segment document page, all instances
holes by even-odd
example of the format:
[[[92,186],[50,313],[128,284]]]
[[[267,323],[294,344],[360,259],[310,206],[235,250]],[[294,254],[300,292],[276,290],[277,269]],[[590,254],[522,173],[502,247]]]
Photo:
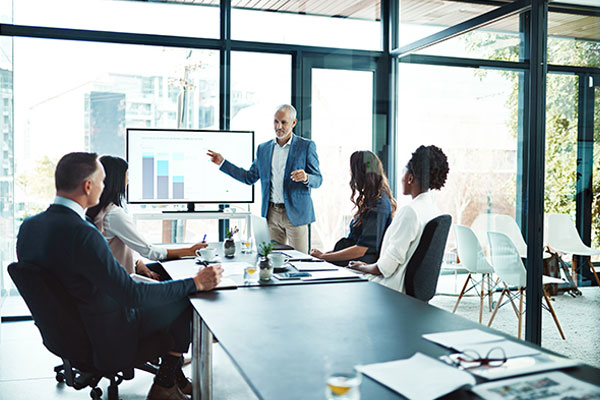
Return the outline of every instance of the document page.
[[[552,372],[527,376],[478,385],[473,387],[471,390],[482,398],[490,400],[515,400],[528,399],[551,400],[561,400],[565,399],[574,400],[588,400],[600,398],[600,387],[578,380],[560,372]]]
[[[475,378],[467,372],[452,367],[421,353],[417,353],[409,359],[358,366],[357,370],[411,400],[432,400],[445,395],[463,386],[471,386],[475,384]]]

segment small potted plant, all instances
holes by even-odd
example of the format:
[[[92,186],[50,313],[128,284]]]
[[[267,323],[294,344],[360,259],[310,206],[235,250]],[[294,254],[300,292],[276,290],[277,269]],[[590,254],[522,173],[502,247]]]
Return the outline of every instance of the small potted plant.
[[[235,254],[236,250],[236,247],[235,242],[233,239],[233,235],[239,231],[239,230],[236,226],[231,229],[227,229],[226,234],[226,238],[223,244],[223,248],[224,256],[228,258],[233,258]]]
[[[258,250],[259,258],[257,262],[257,266],[259,269],[259,281],[268,281],[271,279],[273,272],[273,267],[269,259],[268,260],[268,256],[272,251],[275,244],[274,242],[263,242],[258,245]]]

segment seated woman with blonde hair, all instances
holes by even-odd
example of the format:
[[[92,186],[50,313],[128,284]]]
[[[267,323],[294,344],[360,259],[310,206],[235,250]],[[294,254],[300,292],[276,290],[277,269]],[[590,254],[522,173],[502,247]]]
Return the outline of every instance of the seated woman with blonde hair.
[[[435,203],[432,189],[439,190],[444,186],[449,170],[447,158],[441,149],[435,146],[421,146],[413,153],[411,158],[404,170],[402,181],[403,194],[412,196],[412,202],[399,209],[384,237],[379,258],[373,263],[368,263],[357,261],[350,262],[348,267],[366,274],[370,280],[374,281],[398,291],[405,292],[404,280],[408,263],[418,245],[425,226],[429,221],[442,214]]]
[[[132,217],[124,210],[126,188],[129,182],[128,175],[128,163],[122,158],[105,155],[99,159],[104,168],[106,176],[104,182],[105,187],[101,195],[99,204],[87,210],[87,215],[106,238],[115,257],[128,273],[137,273],[155,279],[159,279],[159,273],[150,269],[140,260],[134,261],[133,250],[142,256],[152,260],[166,260],[179,258],[187,256],[194,256],[197,249],[206,247],[207,243],[197,243],[190,247],[174,249],[168,249],[152,245],[136,230]]]
[[[311,249],[310,255],[338,265],[347,265],[349,260],[358,260],[369,263],[377,261],[382,240],[385,232],[392,219],[393,214],[396,208],[396,202],[392,196],[382,164],[379,158],[370,151],[355,151],[350,158],[350,166],[351,174],[350,187],[352,191],[351,200],[355,206],[356,211],[350,225],[350,232],[348,236],[339,240],[332,251],[324,253],[317,249]]]

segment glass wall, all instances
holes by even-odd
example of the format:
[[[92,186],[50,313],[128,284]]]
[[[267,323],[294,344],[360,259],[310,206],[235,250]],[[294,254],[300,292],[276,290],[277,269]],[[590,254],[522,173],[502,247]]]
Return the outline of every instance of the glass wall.
[[[245,52],[231,52],[231,130],[252,130],[255,134],[255,151],[259,144],[274,138],[273,118],[277,105],[291,103],[291,56],[287,54],[276,54]],[[262,194],[259,183],[254,188],[254,202],[250,206],[250,211],[257,215],[261,215]],[[242,227],[242,237],[247,234]],[[248,169],[251,165],[239,166]],[[298,115],[298,119],[302,119],[302,115]]]
[[[218,3],[214,5],[195,4],[178,2],[154,2],[123,0],[58,0],[54,1],[34,0],[16,0],[14,4],[14,24],[23,25],[121,32],[140,33],[213,38],[218,38],[220,30],[220,13]]]
[[[567,75],[547,74],[546,119],[545,182],[544,213],[556,213],[569,214],[575,221],[576,204],[575,200],[577,173],[577,143],[578,117],[577,112],[578,80],[576,76]]]
[[[595,87],[594,94],[595,103],[594,112],[594,142],[593,153],[594,159],[592,175],[593,182],[592,185],[592,194],[593,198],[592,209],[592,241],[591,246],[595,248],[600,248],[600,85]],[[591,258],[595,262],[600,262],[600,255]]]
[[[239,40],[332,47],[374,50],[380,50],[382,46],[381,36],[380,5],[380,0],[353,0],[341,2],[332,2],[317,0],[297,0],[273,2],[261,0],[253,2],[237,1],[232,1],[232,14],[231,32],[233,40]]]
[[[22,38],[15,38],[15,101],[14,105],[15,125],[15,197],[18,221],[45,209],[55,196],[53,175],[56,163],[61,156],[70,151],[88,151],[125,157],[125,129],[132,127],[177,128],[178,114],[184,122],[182,128],[218,129],[219,103],[219,51],[169,48]],[[205,225],[191,230],[184,239],[188,241],[201,240],[205,232],[213,240],[218,240],[216,221],[203,221]],[[165,236],[162,227],[157,222],[140,222],[140,227],[152,242],[164,242]],[[181,95],[186,97],[185,108],[178,109],[178,99]]]
[[[523,39],[523,35],[519,31],[519,23],[520,17],[516,15],[478,29],[474,30],[426,48],[417,52],[417,54],[485,59],[508,61],[519,61],[519,47]]]
[[[453,223],[472,227],[484,246],[487,242],[487,221],[490,214],[506,214],[514,217],[521,211],[516,209],[517,139],[517,120],[518,110],[516,97],[519,73],[479,69],[400,64],[398,78],[398,126],[396,156],[399,170],[405,166],[417,146],[435,144],[448,155],[450,171],[445,187],[436,194],[437,204],[442,211],[452,215]],[[447,244],[450,250],[456,246],[452,230]],[[402,196],[398,201],[400,206],[411,200]],[[401,174],[398,174],[397,188],[401,191]]]
[[[0,148],[0,235],[1,239],[0,244],[0,309],[8,292],[10,280],[5,275],[5,270],[7,265],[14,260],[15,255],[14,214],[14,165],[13,104],[14,92],[13,87],[12,38],[0,37]]]
[[[312,247],[327,251],[332,250],[335,242],[349,233],[349,225],[355,211],[350,200],[351,191],[349,186],[350,176],[350,155],[357,150],[371,150],[373,133],[373,72],[312,68],[311,138],[316,142],[323,182],[321,187],[312,191],[312,196],[315,207],[316,221],[311,228]]]
[[[582,66],[600,68],[600,16],[589,16],[549,12],[548,17],[548,64]]]
[[[447,28],[466,21],[498,8],[498,5],[490,5],[448,0],[398,0],[398,6],[400,23],[398,29],[398,43],[399,47],[403,46],[439,32]]]

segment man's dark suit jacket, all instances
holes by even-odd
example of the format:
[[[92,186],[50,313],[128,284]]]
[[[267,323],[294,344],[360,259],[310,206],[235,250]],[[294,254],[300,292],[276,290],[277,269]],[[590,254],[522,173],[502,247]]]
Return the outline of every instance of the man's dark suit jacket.
[[[139,308],[158,306],[179,300],[196,291],[194,281],[190,279],[151,284],[134,282],[113,256],[106,240],[96,227],[82,219],[77,213],[65,206],[53,204],[44,212],[25,220],[19,231],[17,243],[17,254],[19,261],[31,263],[47,269],[60,281],[75,300],[92,346],[96,368],[109,371],[133,364],[138,345]]]

